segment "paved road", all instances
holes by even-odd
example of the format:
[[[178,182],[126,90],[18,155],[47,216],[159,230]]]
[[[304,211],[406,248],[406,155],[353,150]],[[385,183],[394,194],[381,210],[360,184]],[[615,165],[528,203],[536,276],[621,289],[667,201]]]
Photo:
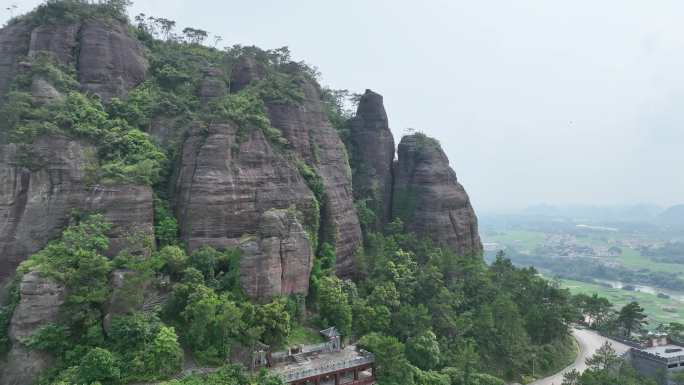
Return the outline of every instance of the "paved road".
[[[610,341],[617,353],[621,354],[629,350],[628,346],[612,340],[609,340],[593,331],[582,329],[574,329],[573,334],[578,343],[580,350],[575,362],[558,373],[554,375],[535,381],[529,385],[561,385],[563,380],[563,374],[574,369],[583,372],[586,368],[585,360],[593,355],[595,351],[607,341]]]

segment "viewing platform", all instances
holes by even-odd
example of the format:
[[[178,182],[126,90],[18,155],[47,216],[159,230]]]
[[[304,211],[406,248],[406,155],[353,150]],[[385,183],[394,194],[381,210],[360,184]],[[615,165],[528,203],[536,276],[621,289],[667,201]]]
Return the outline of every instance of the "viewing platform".
[[[357,348],[354,344],[337,351],[316,353],[304,357],[294,356],[294,362],[285,362],[277,365],[270,369],[272,373],[280,376],[286,383],[296,385],[363,385],[375,383],[374,362],[373,354]]]

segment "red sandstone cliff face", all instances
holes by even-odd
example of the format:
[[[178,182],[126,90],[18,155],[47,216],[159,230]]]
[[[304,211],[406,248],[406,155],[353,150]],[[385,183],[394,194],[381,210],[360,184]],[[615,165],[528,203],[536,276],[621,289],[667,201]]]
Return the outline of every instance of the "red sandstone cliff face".
[[[307,293],[314,256],[314,237],[335,244],[338,276],[347,277],[356,274],[355,254],[363,242],[353,199],[370,199],[379,218],[373,229],[379,232],[393,216],[404,218],[408,230],[430,237],[462,254],[481,251],[475,214],[443,151],[417,136],[405,137],[399,147],[399,162],[393,167],[394,143],[381,95],[368,90],[361,100],[356,117],[350,122],[352,151],[355,167],[353,178],[345,146],[328,119],[318,83],[308,77],[297,77],[297,85],[304,98],[297,102],[267,101],[265,107],[271,125],[280,131],[289,144],[286,152],[273,145],[259,128],[239,126],[232,122],[214,122],[206,126],[197,123],[173,132],[164,116],[154,117],[150,131],[162,144],[172,143],[181,138],[180,159],[174,174],[172,197],[182,239],[191,251],[205,245],[221,248],[241,248],[240,281],[247,295],[260,301],[283,294]],[[67,226],[71,211],[100,212],[112,223],[110,256],[125,246],[127,235],[137,232],[153,235],[153,192],[149,186],[122,184],[99,185],[89,180],[87,168],[94,159],[94,146],[62,136],[43,136],[30,146],[30,162],[17,144],[0,144],[0,293],[20,262],[43,247]],[[74,68],[82,91],[98,95],[106,102],[127,92],[145,80],[148,65],[142,45],[129,35],[125,23],[88,21],[57,25],[35,25],[20,21],[0,30],[0,104],[19,70],[19,58],[48,51],[59,64]],[[20,302],[12,319],[10,335],[14,342],[54,319],[65,295],[62,287],[32,272],[22,277]],[[267,70],[246,55],[233,68],[229,82],[222,68],[207,68],[198,94],[202,108],[209,108],[210,102],[234,93],[267,76]],[[31,383],[50,362],[49,354],[26,351],[18,342],[9,355],[11,372],[4,372],[0,383]],[[298,160],[310,165],[322,182],[325,191],[320,207],[297,167]],[[47,80],[35,77],[31,87],[32,96],[42,104],[63,97]],[[298,71],[296,64],[279,70]],[[117,312],[114,295],[110,311]],[[0,143],[4,143],[5,135],[0,131]]]
[[[143,54],[142,45],[127,34],[127,27],[119,23],[104,24],[96,21],[86,21],[80,29],[78,68],[78,79],[84,90],[101,96],[104,101],[108,101],[113,97],[125,95],[127,91],[144,81],[148,64]]]
[[[51,367],[54,360],[52,356],[47,352],[29,349],[23,346],[22,340],[29,337],[41,328],[52,322],[57,321],[60,307],[65,302],[66,292],[64,287],[45,277],[36,272],[30,272],[23,276],[19,287],[20,299],[11,319],[9,330],[9,338],[12,343],[12,348],[6,357],[6,361],[0,369],[0,385],[30,384],[35,382],[41,372]]]
[[[114,21],[105,23],[92,20],[83,23],[77,22],[68,24],[42,25],[35,26],[25,22],[18,22],[0,30],[0,100],[4,97],[18,69],[18,60],[21,56],[34,55],[39,52],[49,52],[61,65],[77,65],[77,76],[83,90],[99,95],[106,102],[113,97],[125,95],[127,91],[144,81],[148,65],[142,45],[127,34],[127,25]]]
[[[361,245],[361,231],[353,200],[351,172],[345,147],[338,134],[329,123],[321,102],[318,86],[310,82],[301,84],[306,99],[301,105],[279,104],[273,103],[267,104],[271,124],[282,131],[284,135],[302,158],[315,165],[315,171],[322,179],[325,189],[325,194],[321,219],[323,239],[331,240],[336,248],[337,264],[337,274],[344,277],[353,275],[355,268],[355,254]]]
[[[477,219],[466,192],[458,180],[438,142],[421,134],[416,134],[403,137],[398,147],[398,161],[395,167],[393,195],[393,215],[403,220],[407,229],[421,236],[429,237],[438,243],[446,246],[460,254],[478,254],[483,250],[478,232]]]
[[[381,96],[368,90],[360,102],[356,116],[350,123],[350,150],[355,166],[353,178],[344,144],[328,120],[318,83],[303,75],[296,84],[304,99],[297,102],[266,101],[266,110],[272,126],[281,131],[294,158],[275,149],[259,129],[241,128],[249,133],[244,140],[238,140],[238,127],[230,122],[215,122],[207,128],[192,126],[183,140],[173,198],[182,237],[191,250],[207,244],[216,247],[241,247],[245,253],[242,281],[246,291],[255,298],[307,291],[312,259],[313,234],[336,245],[338,275],[351,277],[355,272],[355,254],[361,245],[361,231],[353,199],[369,199],[379,219],[372,228],[379,232],[392,217],[404,217],[408,229],[434,238],[460,252],[478,251],[481,247],[477,233],[477,221],[464,190],[460,186],[441,149],[420,147],[416,136],[403,139],[396,174],[393,178],[394,144]],[[62,230],[72,209],[103,211],[115,224],[113,250],[120,248],[124,235],[120,229],[139,229],[152,233],[152,192],[148,187],[125,185],[91,186],[84,174],[91,148],[79,142],[59,137],[45,137],[32,146],[43,166],[29,169],[21,165],[15,144],[0,147],[0,177],[4,182],[0,189],[0,281],[4,281],[19,263]],[[105,101],[123,95],[145,79],[148,64],[141,44],[128,34],[125,25],[117,22],[103,23],[90,20],[70,24],[37,26],[21,22],[0,30],[0,99],[4,96],[18,70],[17,61],[21,56],[49,52],[61,64],[75,67],[82,90],[100,95]],[[212,100],[234,93],[267,76],[267,70],[247,55],[233,67],[229,82],[222,68],[207,68],[198,95],[205,109]],[[296,160],[306,161],[320,178],[325,190],[319,213],[313,195],[296,168]],[[32,89],[35,98],[45,104],[62,96],[44,79],[35,78]],[[162,117],[155,117],[150,131],[163,143],[184,133],[168,133]],[[320,214],[320,228],[308,228],[316,215]],[[296,65],[283,65],[280,71],[299,71]]]
[[[289,229],[271,229],[276,225],[264,223],[271,219],[263,216],[270,210],[291,208],[302,213],[304,217],[310,216],[315,208],[314,197],[297,170],[280,154],[274,151],[260,129],[252,129],[245,141],[239,143],[237,132],[239,128],[235,124],[226,122],[212,125],[205,129],[198,126],[191,130],[184,144],[176,192],[175,205],[182,237],[191,251],[205,245],[221,248],[241,247],[244,251],[241,265],[243,289],[252,297],[268,298],[279,294],[306,293],[308,289],[308,277],[313,261],[310,240],[301,229],[300,219],[289,218],[290,223],[282,224]],[[274,244],[287,243],[291,236],[289,227],[300,227],[294,231],[300,234],[294,242],[295,251],[281,257],[275,257],[279,252]],[[283,275],[281,271],[301,271],[300,275]],[[246,245],[253,240],[255,245]]]
[[[58,236],[67,225],[72,211],[77,210],[85,212],[102,212],[108,221],[114,224],[109,255],[114,255],[124,246],[126,237],[133,232],[143,232],[151,236],[153,232],[153,200],[151,188],[146,186],[126,185],[91,185],[87,180],[86,168],[94,152],[93,148],[64,137],[44,137],[37,140],[32,146],[33,162],[38,165],[32,169],[22,166],[21,153],[17,145],[12,144],[0,146],[0,229],[0,285],[4,286],[20,262],[46,245],[48,241]]]
[[[300,79],[298,85],[304,97],[300,103],[267,102],[266,106],[271,125],[281,131],[295,153],[313,167],[325,186],[325,196],[321,216],[322,240],[330,241],[336,246],[337,264],[337,274],[344,277],[353,275],[355,270],[355,254],[361,245],[361,231],[353,200],[351,171],[345,146],[337,133],[328,120],[321,98],[319,85],[312,80]],[[233,70],[231,77],[231,91],[236,91],[249,84],[249,79],[253,81],[262,78],[264,73],[249,57],[243,57]],[[292,71],[298,70],[293,66]]]
[[[4,28],[0,29],[0,101],[4,98],[18,70],[18,59],[28,53],[30,39],[32,28],[24,23],[17,23]]]
[[[350,155],[352,160],[354,196],[357,200],[363,199],[367,200],[367,204],[376,214],[376,222],[372,225],[372,230],[381,232],[390,220],[392,203],[392,171],[395,154],[395,145],[393,136],[390,130],[387,115],[384,108],[382,95],[367,89],[359,102],[356,115],[350,122]]]
[[[124,184],[104,185],[93,184],[87,179],[86,168],[96,152],[93,147],[65,137],[47,136],[38,139],[30,148],[30,156],[13,143],[0,146],[0,246],[0,289],[13,273],[17,265],[60,233],[67,224],[71,210],[103,212],[108,220],[114,224],[110,253],[112,256],[122,248],[126,237],[130,232],[141,231],[152,236],[153,208],[152,191],[150,187]],[[114,21],[107,23],[90,21],[53,25],[33,25],[26,22],[19,22],[0,30],[0,101],[4,96],[18,70],[18,62],[21,56],[32,56],[42,52],[48,53],[59,63],[66,66],[77,66],[77,75],[83,89],[99,95],[105,100],[122,95],[144,80],[147,65],[141,44],[129,36],[125,25]],[[34,77],[31,91],[36,100],[46,103],[62,96],[44,79]],[[25,165],[27,156],[31,158],[29,168]],[[0,144],[5,135],[0,132]]]

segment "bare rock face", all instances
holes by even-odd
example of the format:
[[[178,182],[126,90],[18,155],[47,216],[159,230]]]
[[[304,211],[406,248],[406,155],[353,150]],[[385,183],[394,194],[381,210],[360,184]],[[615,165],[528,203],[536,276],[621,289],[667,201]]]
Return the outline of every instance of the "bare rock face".
[[[13,347],[8,354],[5,368],[0,370],[0,385],[30,384],[34,382],[42,371],[50,367],[52,363],[52,358],[49,353],[31,350],[25,347],[21,342],[42,327],[57,320],[60,306],[64,303],[66,295],[65,288],[51,280],[42,276],[36,272],[29,272],[23,276],[20,285],[20,300],[14,311],[10,324],[9,337]]]
[[[325,200],[322,204],[323,209],[321,214],[322,240],[332,241],[336,248],[337,264],[336,269],[338,275],[345,277],[353,275],[355,271],[355,253],[361,245],[361,231],[353,200],[351,171],[348,158],[344,144],[328,119],[320,94],[320,87],[312,80],[301,79],[298,84],[304,96],[303,102],[297,103],[266,102],[267,111],[272,126],[280,130],[298,156],[309,164],[314,166],[317,175],[321,177],[325,190]],[[242,58],[233,69],[231,76],[231,93],[246,86],[251,82],[262,79],[266,71],[250,58]],[[298,70],[295,65],[292,71]]]
[[[4,28],[0,29],[0,103],[7,93],[15,75],[17,74],[18,66],[17,62],[20,56],[27,54],[31,31],[31,27],[25,23],[18,22]],[[3,135],[0,132],[0,140]]]
[[[112,98],[123,96],[129,90],[144,81],[148,65],[143,53],[143,48],[139,42],[128,35],[126,25],[116,22],[105,24],[99,21],[86,21],[80,30],[80,45],[78,63],[78,79],[84,89],[100,96],[104,101],[108,101]]]
[[[32,81],[31,88],[31,94],[35,102],[42,104],[48,104],[52,102],[57,100],[62,99],[63,95],[50,83],[43,79],[39,77],[35,77]]]
[[[455,172],[450,168],[448,159],[437,141],[420,134],[416,134],[403,137],[398,148],[398,162],[395,168],[393,199],[393,216],[401,218],[409,231],[431,238],[436,242],[449,247],[459,254],[476,254],[482,252],[482,247],[478,232],[477,219],[466,192],[457,179]]]
[[[0,287],[4,286],[20,262],[46,245],[48,241],[57,237],[68,224],[70,214],[75,208],[84,212],[102,212],[107,220],[113,223],[109,255],[114,255],[124,247],[127,236],[135,231],[153,235],[153,204],[152,189],[146,186],[128,185],[91,185],[88,181],[87,168],[95,149],[64,137],[42,137],[31,146],[29,153],[14,144],[0,146],[0,191]]]
[[[299,222],[295,214],[291,210],[274,209],[263,212],[256,236],[244,239],[240,244],[242,255],[240,267],[241,277],[241,284],[247,294],[254,298],[267,299],[279,294],[308,293],[309,277],[313,263],[313,256],[308,235]]]
[[[204,76],[200,85],[200,102],[204,107],[212,101],[225,97],[228,93],[228,87],[224,78],[223,70],[219,68],[207,68],[204,72]]]
[[[205,245],[221,249],[241,246],[246,237],[264,237],[273,241],[276,233],[283,234],[284,243],[296,236],[287,233],[295,230],[271,231],[271,215],[263,214],[272,209],[296,209],[306,218],[316,214],[315,198],[298,172],[282,155],[275,151],[259,129],[254,128],[241,135],[237,126],[231,123],[221,123],[205,128],[197,126],[190,130],[189,135],[183,146],[182,158],[177,182],[174,206],[178,217],[181,236],[191,251]],[[255,297],[266,297],[294,292],[307,293],[309,267],[302,267],[302,274],[292,278],[283,274],[277,274],[254,267],[271,265],[274,253],[267,240],[257,240],[254,247],[245,247],[246,256],[241,261],[241,272],[245,291]],[[291,263],[297,263],[301,257],[307,260],[311,247],[309,239],[297,238],[297,251],[306,253],[293,259]],[[285,252],[283,258],[290,258],[291,254]],[[285,271],[296,271],[287,267]]]
[[[383,96],[370,90],[366,90],[359,103],[356,115],[350,122],[350,150],[353,168],[353,177],[354,195],[356,199],[368,199],[368,205],[376,213],[377,221],[374,226],[375,231],[382,231],[383,227],[390,221],[392,197],[392,170],[395,152],[395,145],[393,136],[389,128],[388,120],[383,103]]]
[[[9,337],[13,344],[18,343],[23,339],[27,338],[40,327],[57,320],[59,308],[64,302],[65,298],[66,290],[63,286],[56,283],[51,279],[43,277],[40,273],[34,271],[25,274],[22,278],[19,289],[20,295],[20,300],[13,314],[10,325],[9,332]]]
[[[139,42],[128,35],[126,25],[115,21],[105,22],[97,20],[89,20],[83,23],[56,24],[33,26],[23,22],[13,24],[0,30],[0,99],[4,98],[17,71],[18,60],[22,55],[34,56],[41,52],[49,52],[59,64],[66,66],[78,65],[77,71],[79,81],[83,89],[98,95],[105,101],[125,95],[127,91],[144,81],[148,65],[144,55],[144,49]]]
[[[260,80],[266,76],[266,72],[263,66],[258,63],[255,58],[249,55],[242,55],[234,66],[231,74],[230,83],[230,93],[236,93],[243,89],[253,81]]]
[[[301,84],[305,97],[301,104],[289,104],[267,103],[267,109],[272,126],[280,129],[297,153],[310,164],[315,165],[316,172],[321,177],[325,190],[325,200],[321,217],[322,239],[332,240],[336,248],[337,264],[337,274],[343,277],[349,277],[355,273],[355,254],[361,245],[361,231],[353,199],[351,171],[345,146],[328,119],[322,103],[318,85],[309,80]]]
[[[78,34],[81,27],[81,23],[72,23],[74,24],[54,25],[41,25],[32,30],[28,56],[34,56],[41,52],[50,52],[60,65],[66,66],[75,64],[75,60],[74,53],[78,45]]]

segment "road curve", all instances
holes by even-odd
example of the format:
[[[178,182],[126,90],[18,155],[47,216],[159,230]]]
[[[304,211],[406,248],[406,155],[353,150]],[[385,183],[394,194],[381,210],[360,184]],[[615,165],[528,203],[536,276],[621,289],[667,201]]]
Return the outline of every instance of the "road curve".
[[[573,335],[579,346],[579,353],[574,363],[553,375],[533,382],[528,385],[561,385],[563,380],[563,375],[567,372],[575,369],[581,373],[587,368],[585,361],[587,357],[591,357],[597,349],[603,345],[606,341],[610,342],[617,353],[621,354],[629,350],[629,347],[623,344],[604,337],[593,331],[585,329],[573,329]]]

